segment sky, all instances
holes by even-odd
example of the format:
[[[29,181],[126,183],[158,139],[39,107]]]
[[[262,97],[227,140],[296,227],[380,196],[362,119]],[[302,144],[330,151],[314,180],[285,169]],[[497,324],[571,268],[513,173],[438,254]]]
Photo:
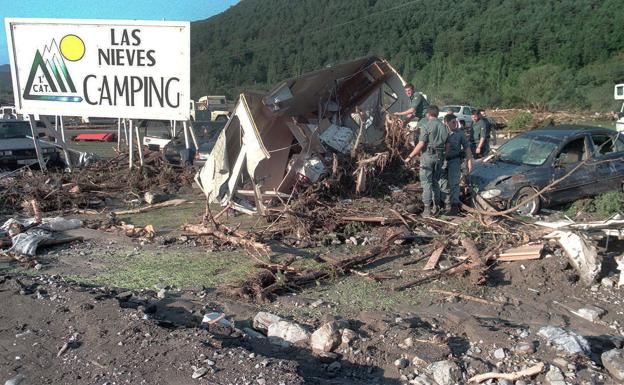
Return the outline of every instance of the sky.
[[[32,18],[72,18],[95,19],[152,20],[187,21],[202,20],[219,13],[240,1],[237,0],[118,0],[0,0],[0,65],[9,63],[4,18],[9,17]]]

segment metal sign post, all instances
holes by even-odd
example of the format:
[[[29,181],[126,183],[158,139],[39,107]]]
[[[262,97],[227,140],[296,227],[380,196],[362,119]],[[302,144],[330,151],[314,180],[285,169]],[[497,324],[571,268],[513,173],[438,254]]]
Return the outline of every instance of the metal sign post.
[[[47,172],[47,167],[45,161],[42,156],[42,151],[39,144],[38,137],[36,130],[36,123],[33,115],[29,113],[29,119],[33,141],[36,153],[37,158],[40,168],[43,172]]]

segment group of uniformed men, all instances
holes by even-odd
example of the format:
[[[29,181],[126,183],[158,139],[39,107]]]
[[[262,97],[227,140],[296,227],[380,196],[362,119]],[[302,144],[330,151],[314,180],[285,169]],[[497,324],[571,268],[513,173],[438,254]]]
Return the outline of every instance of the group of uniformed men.
[[[404,119],[411,126],[415,124],[418,135],[418,141],[413,149],[404,161],[407,166],[415,156],[420,155],[420,169],[419,173],[422,190],[422,200],[424,205],[423,216],[430,216],[439,214],[442,202],[449,215],[458,215],[460,204],[460,184],[462,160],[466,160],[466,170],[471,173],[473,165],[473,153],[475,158],[486,156],[490,150],[490,124],[482,115],[480,110],[473,110],[471,117],[473,121],[468,140],[454,114],[450,113],[444,116],[443,121],[438,119],[439,111],[438,107],[434,105],[429,105],[422,94],[414,92],[414,85],[406,84],[404,90],[410,102],[407,109],[396,114]]]

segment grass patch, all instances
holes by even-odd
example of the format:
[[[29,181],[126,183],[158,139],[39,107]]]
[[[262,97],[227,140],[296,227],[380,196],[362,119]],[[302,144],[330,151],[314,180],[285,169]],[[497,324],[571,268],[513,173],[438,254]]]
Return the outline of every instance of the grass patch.
[[[183,224],[190,223],[196,223],[200,222],[205,210],[205,201],[197,201],[199,202],[186,203],[176,207],[167,207],[150,211],[143,213],[123,215],[119,218],[126,222],[134,225],[143,227],[149,224],[153,225],[157,231],[164,228],[173,229],[179,229]]]
[[[139,254],[111,255],[103,257],[107,259],[106,264],[110,266],[95,277],[91,276],[87,277],[79,275],[70,276],[77,281],[93,284],[119,287],[131,289],[151,288],[158,283],[162,283],[180,288],[185,287],[202,285],[206,287],[214,287],[226,283],[234,282],[244,278],[252,271],[254,262],[247,256],[241,253],[194,251],[165,251],[143,252]]]

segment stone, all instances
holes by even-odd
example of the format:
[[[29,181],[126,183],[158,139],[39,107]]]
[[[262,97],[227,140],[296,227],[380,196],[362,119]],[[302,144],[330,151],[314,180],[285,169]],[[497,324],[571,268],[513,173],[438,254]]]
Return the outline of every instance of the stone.
[[[341,364],[337,361],[335,361],[328,365],[327,370],[328,372],[333,373],[338,372],[341,368]]]
[[[19,385],[25,378],[25,376],[21,374],[17,374],[17,375],[6,381],[4,385]]]
[[[317,353],[320,352],[330,352],[336,348],[341,343],[342,339],[338,324],[335,322],[330,322],[323,325],[313,333],[310,337],[310,344],[313,351]]]
[[[403,346],[406,348],[410,348],[414,346],[414,342],[412,337],[406,337],[403,342]]]
[[[405,358],[400,358],[394,361],[394,366],[398,368],[398,369],[402,369],[406,368],[409,364],[411,362]]]
[[[149,192],[145,192],[144,197],[144,201],[148,204],[153,204],[162,202],[168,199],[169,196],[166,194],[151,192],[147,191]]]
[[[502,379],[503,380],[498,380],[498,381],[497,385],[513,385],[513,382],[508,380]]]
[[[318,355],[319,361],[323,363],[330,363],[336,361],[338,358],[338,354],[331,352],[319,352]]]
[[[528,385],[526,381],[522,380],[519,380],[515,382],[515,385]]]
[[[606,288],[610,289],[614,287],[615,285],[615,281],[613,278],[609,277],[606,277],[601,280],[601,285]]]
[[[259,385],[266,385],[266,380],[263,378],[259,378],[256,380]]]
[[[166,296],[166,289],[163,288],[162,290],[161,288],[157,294],[157,297],[160,299],[164,299]]]
[[[341,343],[347,346],[351,345],[357,338],[358,337],[356,332],[350,329],[346,328],[342,330],[341,337]]]
[[[432,381],[427,377],[424,375],[420,375],[416,377],[412,380],[408,382],[411,384],[420,385],[434,385]]]
[[[267,332],[270,325],[277,322],[282,320],[282,318],[274,314],[266,312],[258,312],[253,319],[253,328],[257,330]]]
[[[546,373],[545,378],[545,383],[548,385],[566,385],[565,379],[563,374],[561,370],[557,367],[553,365],[551,365],[549,371]]]
[[[601,358],[603,365],[607,370],[612,377],[620,381],[624,381],[624,349],[613,349],[602,353]]]
[[[493,352],[493,357],[498,360],[501,361],[505,359],[506,355],[505,349],[501,348],[497,349]]]
[[[124,292],[117,294],[115,298],[122,302],[125,302],[129,300],[133,295],[133,293],[129,291],[125,291],[127,292]]]
[[[195,379],[199,378],[203,376],[208,373],[209,370],[207,368],[201,367],[196,369],[195,369],[192,375],[192,378]]]
[[[271,324],[268,328],[267,335],[271,343],[284,346],[289,346],[290,344],[307,343],[310,338],[310,333],[296,323],[283,320]]]
[[[324,304],[324,301],[322,299],[318,299],[310,304],[310,307],[315,308],[319,307]]]
[[[577,311],[577,315],[588,320],[592,322],[594,322],[600,319],[606,312],[605,310],[596,306],[592,305],[587,305]]]
[[[513,348],[513,352],[516,354],[521,355],[527,355],[535,353],[535,344],[531,342],[520,342]]]
[[[558,350],[570,355],[574,355],[578,354],[587,355],[591,353],[590,346],[587,340],[582,336],[572,331],[557,327],[551,326],[547,326],[541,328],[538,332],[539,335],[543,337],[554,346]]]
[[[445,360],[432,363],[427,367],[427,371],[432,375],[434,381],[439,385],[453,385],[461,380],[461,370],[458,365],[454,362],[449,360]]]

